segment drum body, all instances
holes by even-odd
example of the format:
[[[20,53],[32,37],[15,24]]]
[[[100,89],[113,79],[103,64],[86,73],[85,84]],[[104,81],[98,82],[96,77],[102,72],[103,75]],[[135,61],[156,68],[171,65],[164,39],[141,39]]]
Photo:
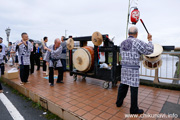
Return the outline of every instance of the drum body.
[[[93,47],[89,46],[84,46],[86,47],[79,48],[74,52],[73,57],[73,62],[74,66],[78,71],[85,72],[93,70],[94,66],[94,52]]]
[[[163,49],[161,45],[157,44],[153,44],[154,48],[153,53],[149,55],[144,55],[143,58],[143,63],[144,67],[151,70],[158,69],[160,67],[161,67],[162,64],[161,55],[163,51]]]
[[[143,63],[144,67],[148,69],[154,70],[155,69],[159,69],[157,68],[161,67],[162,64],[161,55],[154,57],[150,57],[144,56]]]

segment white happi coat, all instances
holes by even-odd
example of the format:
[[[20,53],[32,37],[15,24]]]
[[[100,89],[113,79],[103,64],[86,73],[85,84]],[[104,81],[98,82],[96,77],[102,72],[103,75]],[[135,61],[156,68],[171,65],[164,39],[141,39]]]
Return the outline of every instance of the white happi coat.
[[[33,47],[34,46],[30,43],[32,42],[26,41],[27,46],[23,44],[22,44],[18,47],[17,48],[18,44],[23,40],[19,41],[16,42],[14,47],[13,48],[14,51],[18,52],[18,60],[20,65],[30,65],[30,57],[31,51]]]
[[[142,54],[147,55],[151,54],[152,53],[154,48],[152,42],[149,42],[148,44],[140,40],[130,36],[128,39],[123,41],[120,46],[120,51],[122,60],[121,61],[122,68],[121,69],[121,83],[124,84],[135,87],[139,87],[139,67],[140,57]]]
[[[1,43],[0,44],[2,47],[2,54],[5,55],[5,51],[6,47],[5,44]]]
[[[42,51],[42,55],[44,61],[45,59],[45,55],[47,51],[48,50],[45,50],[43,45],[42,45],[41,49]],[[45,47],[49,48],[48,47],[47,44],[48,43],[44,42]]]
[[[47,48],[51,49],[51,52],[47,51],[45,55],[45,59],[44,60],[48,62],[49,62],[49,67],[62,67],[62,64],[60,59],[61,59],[62,50],[62,46],[58,47],[55,51],[54,49],[54,45],[51,45]],[[54,66],[53,60],[55,60],[57,62],[56,66]]]
[[[3,53],[4,52],[0,52],[0,64],[4,63],[4,57],[5,57]]]

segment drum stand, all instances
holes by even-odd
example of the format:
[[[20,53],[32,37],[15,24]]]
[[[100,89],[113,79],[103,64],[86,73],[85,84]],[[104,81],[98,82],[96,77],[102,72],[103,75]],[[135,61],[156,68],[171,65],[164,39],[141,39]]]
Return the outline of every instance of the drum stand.
[[[70,50],[69,51],[69,66],[70,76],[73,76],[75,82],[77,79],[77,75],[81,75],[84,80],[87,77],[95,78],[97,79],[104,80],[103,88],[107,88],[116,86],[117,82],[120,81],[121,77],[121,68],[119,58],[120,47],[116,45],[111,41],[109,39],[107,33],[106,35],[102,35],[103,37],[103,46],[99,46],[99,47],[94,45],[94,69],[90,71],[84,72],[79,71],[74,68],[73,61],[73,54],[76,49],[75,48]],[[110,63],[113,66],[109,69],[107,68],[100,68],[98,55],[99,53],[100,52],[105,52],[105,63],[108,64]],[[88,36],[84,37],[77,37],[72,39],[80,43],[80,47],[84,47],[84,43],[88,42],[86,41],[91,41],[91,37],[93,36]],[[109,62],[109,57],[113,58],[111,62]],[[64,39],[67,40],[69,39]],[[111,53],[111,57],[110,55]],[[113,84],[110,84],[111,83]]]

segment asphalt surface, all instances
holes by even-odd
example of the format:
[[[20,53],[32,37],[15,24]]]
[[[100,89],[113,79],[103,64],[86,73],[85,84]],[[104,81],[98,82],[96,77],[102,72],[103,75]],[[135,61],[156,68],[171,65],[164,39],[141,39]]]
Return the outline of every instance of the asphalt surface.
[[[171,115],[176,114],[179,119],[180,117],[180,105],[178,104],[173,103],[169,102],[166,101],[163,106],[160,112],[160,113],[171,114]]]
[[[0,99],[0,120],[13,120],[13,119],[9,113],[4,105],[1,101]]]
[[[16,108],[19,112],[24,118],[26,120],[49,120],[43,115],[44,111],[42,110],[38,110],[38,109],[33,107],[32,102],[32,101],[27,100],[22,97],[21,96],[16,94],[11,91],[13,90],[8,87],[6,85],[5,87],[2,83],[3,91],[4,89],[4,94],[11,102]],[[13,120],[13,119],[8,111],[0,99],[0,120]]]

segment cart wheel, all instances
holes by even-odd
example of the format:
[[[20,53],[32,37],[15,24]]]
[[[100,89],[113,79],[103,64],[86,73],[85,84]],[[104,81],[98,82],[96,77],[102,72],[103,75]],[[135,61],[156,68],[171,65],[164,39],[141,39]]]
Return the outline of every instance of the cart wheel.
[[[116,87],[116,86],[115,82],[113,85],[112,83],[112,87]]]
[[[74,75],[73,77],[75,82],[77,79],[77,75]]]
[[[108,89],[109,87],[109,82],[104,82],[103,84],[103,88]]]
[[[86,76],[82,76],[82,80],[85,80],[86,78]]]

